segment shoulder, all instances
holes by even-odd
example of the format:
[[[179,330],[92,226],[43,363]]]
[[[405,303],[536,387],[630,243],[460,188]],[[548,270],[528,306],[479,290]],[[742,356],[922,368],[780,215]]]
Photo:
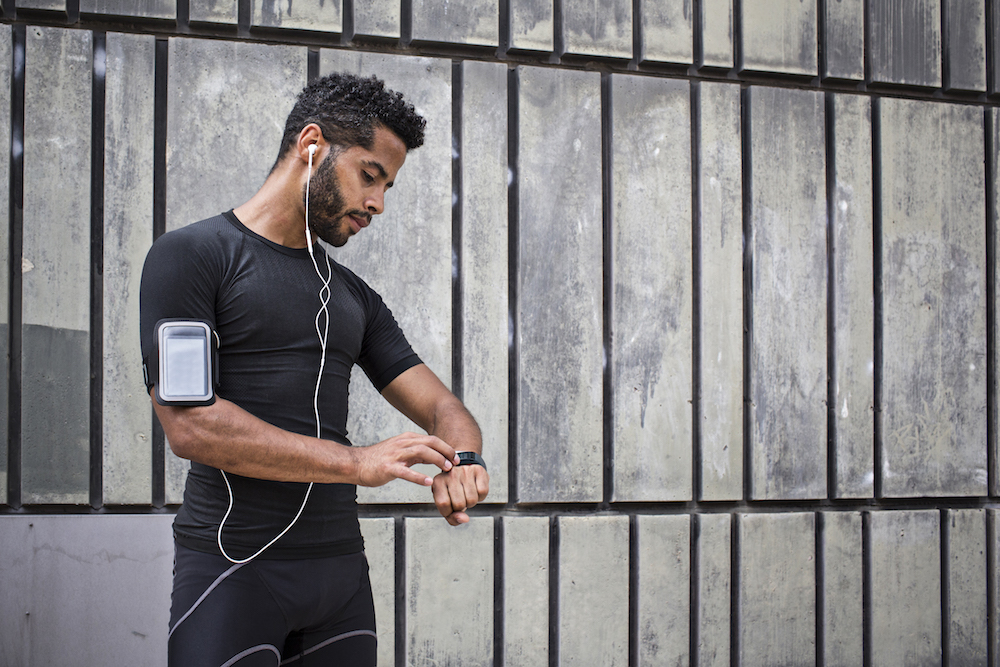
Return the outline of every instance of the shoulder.
[[[377,305],[383,303],[380,295],[362,278],[345,266],[335,261],[331,257],[331,265],[333,269],[340,277],[346,285],[355,295],[358,299],[363,301],[367,304]]]
[[[233,228],[222,214],[168,232],[159,237],[152,245],[147,256],[146,264],[165,263],[169,265],[188,265],[199,262],[213,261],[227,254],[238,241],[237,235],[233,234]]]

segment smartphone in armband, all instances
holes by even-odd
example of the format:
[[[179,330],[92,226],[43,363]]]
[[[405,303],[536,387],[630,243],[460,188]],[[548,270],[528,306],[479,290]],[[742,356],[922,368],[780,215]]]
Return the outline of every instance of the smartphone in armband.
[[[160,405],[186,406],[201,406],[214,404],[218,373],[218,339],[207,322],[193,320],[162,320],[156,324],[156,332],[158,377],[155,386],[155,398]]]

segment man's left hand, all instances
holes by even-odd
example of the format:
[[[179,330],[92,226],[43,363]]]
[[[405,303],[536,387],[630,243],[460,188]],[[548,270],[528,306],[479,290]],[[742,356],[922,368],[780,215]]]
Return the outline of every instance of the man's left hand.
[[[432,486],[433,498],[440,513],[451,525],[455,526],[470,521],[466,511],[485,499],[489,490],[489,476],[485,468],[479,465],[454,466],[450,471],[441,473],[435,476]]]

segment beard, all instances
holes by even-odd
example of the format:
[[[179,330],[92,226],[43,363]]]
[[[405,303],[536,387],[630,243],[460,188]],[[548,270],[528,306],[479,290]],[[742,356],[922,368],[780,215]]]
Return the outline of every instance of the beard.
[[[317,168],[309,185],[309,216],[308,223],[309,229],[324,241],[334,247],[342,247],[353,233],[345,216],[350,215],[363,219],[370,219],[370,213],[363,211],[347,211],[335,166],[336,160],[331,152]],[[302,195],[305,202],[305,188]]]

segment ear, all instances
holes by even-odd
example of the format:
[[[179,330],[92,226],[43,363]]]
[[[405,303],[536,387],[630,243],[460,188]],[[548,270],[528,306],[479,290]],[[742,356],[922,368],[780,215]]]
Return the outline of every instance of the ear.
[[[323,136],[322,131],[317,124],[312,123],[305,126],[300,133],[295,148],[297,157],[308,164],[310,153],[310,147],[314,146],[314,164],[320,162],[325,150],[329,147]]]

